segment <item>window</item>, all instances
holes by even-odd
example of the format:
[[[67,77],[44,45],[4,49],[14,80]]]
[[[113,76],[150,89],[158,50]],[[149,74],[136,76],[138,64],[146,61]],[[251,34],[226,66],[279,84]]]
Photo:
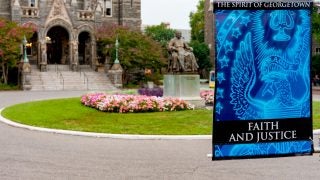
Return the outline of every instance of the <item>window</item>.
[[[112,0],[104,0],[104,16],[112,16]]]
[[[36,7],[37,5],[37,1],[35,0],[29,0],[29,6],[32,7]]]

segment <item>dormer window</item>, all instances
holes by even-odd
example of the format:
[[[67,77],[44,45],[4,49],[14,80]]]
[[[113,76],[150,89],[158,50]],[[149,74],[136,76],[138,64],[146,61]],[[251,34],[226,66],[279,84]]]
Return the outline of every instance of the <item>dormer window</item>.
[[[104,0],[104,16],[111,17],[112,15],[112,0]]]

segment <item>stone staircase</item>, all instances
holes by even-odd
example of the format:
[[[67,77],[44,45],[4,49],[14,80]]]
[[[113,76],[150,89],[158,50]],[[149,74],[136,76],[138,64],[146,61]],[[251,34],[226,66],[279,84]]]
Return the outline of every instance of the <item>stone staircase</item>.
[[[47,65],[47,72],[40,72],[36,65],[32,65],[31,78],[31,84],[32,86],[31,91],[49,91],[72,90],[77,90],[81,91],[92,90],[103,91],[116,90],[116,87],[114,87],[105,73],[96,72],[92,70],[89,66],[82,66],[78,72],[74,72],[70,70],[68,65]]]

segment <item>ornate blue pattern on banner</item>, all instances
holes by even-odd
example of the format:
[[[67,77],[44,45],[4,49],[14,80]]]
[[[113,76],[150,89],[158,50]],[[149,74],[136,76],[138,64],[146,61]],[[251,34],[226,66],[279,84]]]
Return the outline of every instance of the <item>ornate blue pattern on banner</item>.
[[[310,153],[310,149],[311,143],[310,141],[294,141],[292,142],[288,142],[266,143],[247,144],[225,145],[215,145],[215,151],[214,153],[216,158],[222,158],[243,157],[261,156],[274,155],[278,155],[293,154],[298,152],[301,153]]]
[[[220,120],[274,119],[275,118],[289,118],[310,117],[310,92],[310,78],[309,74],[310,68],[309,62],[310,56],[310,25],[309,10],[224,10],[216,12],[217,40],[217,80],[218,94],[216,106],[216,118]]]
[[[247,157],[281,155],[312,152],[312,139],[310,72],[311,32],[310,9],[239,9],[235,10],[229,9],[220,10],[216,8],[215,13],[216,39],[216,73],[214,119],[214,128],[220,128],[213,131],[213,157],[217,159]],[[305,123],[307,128],[297,128],[297,126]]]

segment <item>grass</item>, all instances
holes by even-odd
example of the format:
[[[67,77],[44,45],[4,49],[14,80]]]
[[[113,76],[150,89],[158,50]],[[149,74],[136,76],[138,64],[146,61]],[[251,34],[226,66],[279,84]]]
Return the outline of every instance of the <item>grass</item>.
[[[212,111],[208,110],[203,110],[168,112],[142,113],[131,113],[125,114],[101,112],[97,110],[83,106],[80,102],[79,98],[71,98],[67,99],[64,99],[41,101],[19,104],[6,108],[1,114],[8,119],[24,124],[41,127],[92,132],[123,134],[144,134],[167,135],[196,135],[211,134],[212,124]]]
[[[320,102],[313,102],[313,128],[316,129],[320,129]]]
[[[6,91],[13,90],[17,90],[20,88],[18,86],[9,84],[4,84],[0,83],[0,91]]]
[[[97,110],[83,106],[80,102],[79,98],[70,98],[66,99],[62,99],[41,101],[19,104],[9,107],[3,110],[2,115],[8,119],[24,124],[35,126],[59,129],[83,131],[90,132],[110,133],[119,134],[143,134],[166,135],[209,135],[212,131],[212,110],[195,110],[171,112],[139,113],[131,113],[125,114],[101,112]],[[314,129],[320,129],[320,102],[313,102],[313,125]]]

